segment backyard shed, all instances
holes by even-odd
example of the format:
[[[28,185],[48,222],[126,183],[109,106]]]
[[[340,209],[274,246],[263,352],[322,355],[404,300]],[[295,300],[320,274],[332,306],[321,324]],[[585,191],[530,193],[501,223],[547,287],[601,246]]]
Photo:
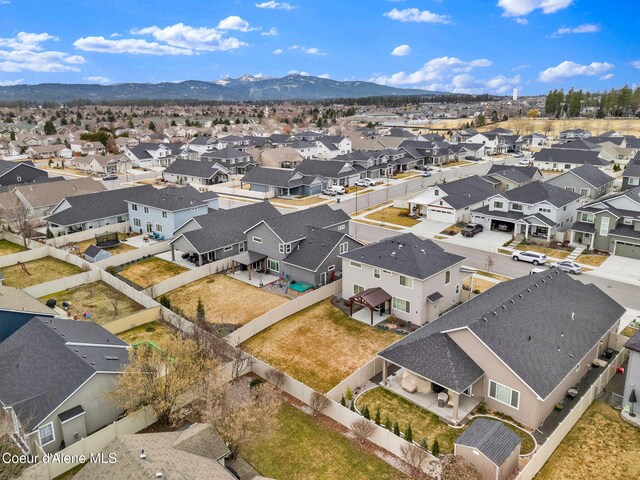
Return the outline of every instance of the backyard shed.
[[[111,254],[105,250],[95,245],[91,245],[84,251],[84,259],[90,263],[94,263],[98,261],[106,259],[111,257]]]
[[[501,422],[484,418],[478,418],[471,425],[454,443],[454,454],[460,456],[469,463],[475,466],[483,478],[489,480],[505,480],[510,477],[518,465],[521,443],[520,437]]]

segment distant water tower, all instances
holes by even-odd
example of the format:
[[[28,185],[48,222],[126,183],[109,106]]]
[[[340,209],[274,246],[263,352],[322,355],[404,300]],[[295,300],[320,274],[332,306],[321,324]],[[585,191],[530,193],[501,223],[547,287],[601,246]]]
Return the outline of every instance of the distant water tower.
[[[518,90],[519,89],[515,88],[513,90],[513,101],[517,101],[518,97]]]

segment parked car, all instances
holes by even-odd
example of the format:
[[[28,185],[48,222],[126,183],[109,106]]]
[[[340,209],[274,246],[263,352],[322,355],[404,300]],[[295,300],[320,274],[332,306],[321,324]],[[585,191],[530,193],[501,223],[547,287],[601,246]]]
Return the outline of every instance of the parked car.
[[[336,196],[337,194],[338,193],[334,190],[330,188],[326,189],[323,189],[321,193],[328,196]]]
[[[330,190],[334,191],[337,195],[342,195],[346,193],[346,189],[344,186],[336,185],[335,185],[330,187]]]
[[[373,186],[377,183],[375,181],[369,178],[362,178],[364,179],[360,179],[354,184],[357,186],[364,187],[368,187]]]
[[[497,226],[498,230],[501,231],[507,232],[512,230],[513,228],[513,226],[506,223],[499,223]]]
[[[547,271],[547,269],[537,267],[532,269],[531,270],[529,274],[531,274],[530,275]]]
[[[423,171],[421,175],[423,177],[431,177],[432,175],[433,174],[429,171]]]
[[[515,152],[510,155],[514,157],[515,158],[522,158],[524,157],[524,153],[522,152]]]
[[[579,265],[573,262],[569,261],[560,261],[558,262],[554,262],[549,265],[549,268],[557,268],[567,273],[572,274],[578,275],[582,273],[582,269]]]
[[[530,160],[522,158],[518,163],[519,165],[524,166],[529,166],[530,164]]]
[[[475,156],[471,155],[468,155],[464,157],[466,159],[464,160],[468,160],[472,161],[477,160]]]
[[[483,231],[483,226],[479,224],[469,223],[471,224],[466,225],[462,231],[461,232],[462,235],[466,237],[473,237],[477,234]]]
[[[103,177],[102,178],[103,181],[109,181],[116,180],[118,179],[118,175],[116,174],[108,174]]]
[[[538,252],[532,251],[517,251],[513,253],[512,258],[515,261],[523,261],[531,263],[536,266],[539,265],[544,264],[548,261],[546,255]]]

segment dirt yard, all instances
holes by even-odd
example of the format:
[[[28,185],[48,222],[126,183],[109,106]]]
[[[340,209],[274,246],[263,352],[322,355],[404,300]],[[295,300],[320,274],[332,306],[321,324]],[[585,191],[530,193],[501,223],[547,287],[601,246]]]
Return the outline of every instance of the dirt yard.
[[[375,357],[375,354],[401,337],[394,333],[377,329],[350,318],[339,309],[331,304],[329,300],[325,300],[299,312],[279,322],[243,343],[245,349],[267,363],[281,370],[305,384],[321,392],[327,392],[342,380]]]
[[[147,288],[160,282],[184,272],[189,269],[165,260],[155,257],[151,257],[135,263],[131,265],[127,266],[118,273],[121,277],[125,278],[130,281],[143,288]]]
[[[189,316],[195,316],[198,299],[202,299],[205,309],[207,321],[211,323],[222,323],[242,325],[288,301],[288,298],[252,286],[223,274],[216,274],[188,284],[170,292],[165,296],[170,300],[172,308],[177,307],[182,310]]]
[[[88,247],[95,244],[95,239],[91,239],[82,242],[78,242],[73,244],[75,248],[73,253],[79,256],[83,256],[84,253]],[[120,243],[116,246],[111,248],[104,249],[112,255],[117,255],[131,250],[135,250],[135,247],[124,243]]]
[[[149,341],[157,343],[176,335],[175,329],[171,326],[163,322],[153,322],[128,330],[116,335],[129,344],[134,344],[143,341]]]
[[[91,317],[87,320],[103,325],[115,320],[132,314],[145,308],[122,293],[116,290],[103,282],[99,281],[82,286],[48,295],[39,299],[43,303],[50,298],[55,299],[58,303],[58,307],[62,308],[62,302],[66,301],[70,303],[71,307],[68,311],[74,316],[78,316],[79,319],[83,319],[82,315],[86,312],[90,313]]]
[[[22,265],[18,264],[2,268],[0,271],[4,276],[4,285],[19,288],[25,288],[79,273],[82,273],[79,267],[51,257],[45,257],[43,258],[27,262]]]

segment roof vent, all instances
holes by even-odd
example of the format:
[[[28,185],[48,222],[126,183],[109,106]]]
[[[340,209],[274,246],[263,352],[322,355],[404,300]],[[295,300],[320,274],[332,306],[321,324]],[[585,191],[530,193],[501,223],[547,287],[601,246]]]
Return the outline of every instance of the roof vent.
[[[514,299],[510,299],[510,303],[515,304],[515,300]]]
[[[529,288],[528,288],[525,290],[529,293],[531,293],[531,289]]]
[[[482,319],[485,323],[486,322],[488,321],[486,317],[482,317]]]
[[[532,338],[530,334],[528,337],[528,341],[531,341]]]
[[[503,304],[502,307],[503,310],[506,310],[506,305]]]
[[[519,298],[523,298],[523,296],[520,292],[520,294],[518,294]]]
[[[85,359],[87,358],[86,355],[82,355],[82,358]]]
[[[572,312],[571,316],[571,320],[575,320],[575,312]]]
[[[157,472],[155,475],[156,478],[163,478],[163,473],[161,472]]]
[[[139,457],[142,461],[143,460],[147,458],[147,456],[143,448],[141,451],[141,455],[140,453]]]
[[[495,316],[497,316],[497,315],[496,311],[494,311],[491,313]]]

